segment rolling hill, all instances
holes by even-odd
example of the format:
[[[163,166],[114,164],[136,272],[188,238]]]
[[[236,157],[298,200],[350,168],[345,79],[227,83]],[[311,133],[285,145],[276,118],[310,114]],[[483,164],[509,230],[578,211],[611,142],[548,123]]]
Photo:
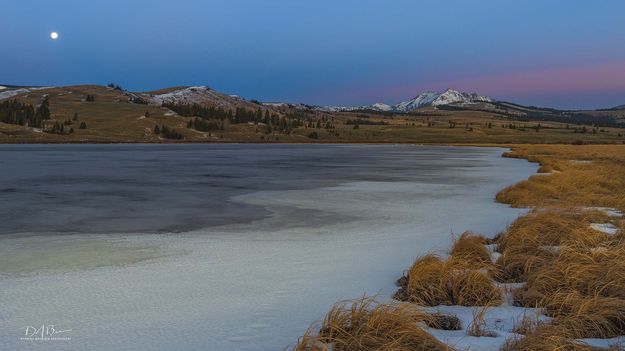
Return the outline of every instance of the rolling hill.
[[[361,107],[336,107],[332,108],[279,102],[263,103],[220,92],[205,86],[175,87],[146,92],[128,92],[117,86],[82,85],[59,87],[27,87],[0,85],[0,143],[11,143],[176,142],[370,142],[471,143],[602,142],[625,142],[625,109],[586,111],[568,111],[519,105],[514,103],[497,101],[474,93],[464,93],[449,89],[439,93],[423,93],[408,101],[394,105],[378,104]]]

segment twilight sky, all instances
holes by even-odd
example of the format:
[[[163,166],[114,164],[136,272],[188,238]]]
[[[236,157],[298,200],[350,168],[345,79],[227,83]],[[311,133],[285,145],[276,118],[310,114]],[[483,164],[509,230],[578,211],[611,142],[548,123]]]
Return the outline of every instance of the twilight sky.
[[[611,107],[625,103],[625,1],[531,0],[430,1],[400,0],[128,0],[87,1],[52,0],[5,0],[0,6],[0,84],[35,85],[104,84],[115,82],[130,90],[148,90],[177,85],[206,85],[218,90],[260,100],[345,105],[367,104],[379,101],[393,103],[411,98],[425,90],[441,90],[448,87],[488,95],[494,98],[528,104],[566,108]],[[52,31],[59,32],[59,39],[53,42],[49,36]]]

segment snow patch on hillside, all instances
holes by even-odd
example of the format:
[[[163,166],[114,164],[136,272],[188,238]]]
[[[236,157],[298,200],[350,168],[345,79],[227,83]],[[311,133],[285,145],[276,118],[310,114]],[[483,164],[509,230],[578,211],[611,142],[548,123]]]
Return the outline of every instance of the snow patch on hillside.
[[[0,100],[2,100],[10,98],[24,93],[28,93],[32,91],[55,88],[51,86],[37,87],[19,88],[8,90],[9,88],[2,86],[0,90],[3,90],[0,93]]]
[[[0,100],[4,100],[23,93],[27,93],[31,91],[30,90],[25,88],[19,88],[21,89],[17,89],[5,91],[0,92]]]

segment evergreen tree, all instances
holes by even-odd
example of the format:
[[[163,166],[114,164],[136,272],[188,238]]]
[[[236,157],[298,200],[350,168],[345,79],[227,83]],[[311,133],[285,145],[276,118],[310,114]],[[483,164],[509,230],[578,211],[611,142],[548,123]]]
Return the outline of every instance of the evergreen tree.
[[[36,113],[36,117],[43,119],[41,120],[46,120],[50,119],[49,102],[49,98],[46,94],[42,102],[37,109]]]

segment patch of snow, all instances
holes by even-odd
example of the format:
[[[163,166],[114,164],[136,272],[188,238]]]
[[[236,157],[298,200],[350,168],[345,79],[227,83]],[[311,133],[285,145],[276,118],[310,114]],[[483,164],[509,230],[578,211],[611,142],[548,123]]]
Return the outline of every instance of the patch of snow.
[[[603,246],[599,246],[601,247],[594,247],[590,249],[591,253],[606,253],[608,252],[608,248]]]
[[[383,103],[375,103],[369,107],[372,109],[378,111],[386,112],[394,110],[393,109],[393,107],[387,104]]]
[[[340,106],[315,106],[314,109],[318,111],[327,112],[346,112],[359,110],[363,107],[353,107],[355,106],[350,107]]]
[[[8,88],[4,86],[0,86],[0,90],[3,90]]]
[[[574,164],[590,164],[593,162],[590,160],[569,160],[569,163]]]
[[[542,250],[550,253],[555,254],[559,253],[561,250],[561,246],[553,245],[544,245],[537,247]]]
[[[618,346],[623,347],[625,344],[625,336],[620,336],[612,338],[605,339],[589,338],[579,339],[577,340],[593,347],[602,348],[608,348],[612,346]]]
[[[173,91],[168,93],[160,94],[151,96],[152,101],[161,104],[164,102],[174,102],[182,100],[187,100],[194,96],[198,94],[210,92],[210,89],[205,86],[193,86],[186,88],[182,89]]]
[[[490,255],[491,259],[493,263],[496,263],[497,261],[502,255],[501,253],[497,252],[498,248],[497,244],[487,244],[489,245],[485,245]]]
[[[166,93],[153,95],[147,94],[138,94],[141,98],[146,100],[153,105],[161,105],[165,103],[196,104],[207,106],[211,106],[217,108],[221,108],[225,110],[232,110],[243,106],[249,109],[256,109],[259,107],[255,103],[249,102],[239,97],[225,94],[209,88],[205,86],[193,86],[172,91]]]
[[[605,213],[610,217],[616,217],[620,218],[624,216],[623,212],[619,210],[614,208],[604,207],[587,207],[584,209],[589,210],[594,210],[601,211]]]
[[[18,88],[20,89],[9,90],[0,92],[0,100],[4,100],[23,93],[27,93],[31,91],[30,90],[25,88]]]
[[[593,223],[589,226],[593,229],[597,231],[602,232],[606,234],[613,235],[617,233],[619,229],[617,227],[610,223]]]
[[[279,102],[263,102],[262,104],[266,106],[277,107],[289,106],[288,105],[287,103]]]
[[[475,315],[486,307],[445,306],[427,307],[423,309],[429,313],[438,313],[457,316],[461,322],[461,330],[451,331],[427,328],[430,333],[439,340],[457,349],[462,350],[498,351],[509,338],[522,336],[514,332],[515,328],[522,323],[523,319],[528,318],[537,322],[547,322],[552,319],[542,314],[542,309],[519,307],[513,305],[512,290],[523,287],[524,283],[503,283],[498,285],[502,291],[503,304],[487,308],[484,317],[484,329],[493,333],[494,336],[475,337],[467,334],[467,330],[473,321]]]
[[[10,90],[6,90],[9,88],[5,87],[4,88],[6,89],[0,89],[1,90],[5,90],[5,91],[0,92],[0,100],[7,99],[20,94],[27,93],[28,93],[35,90],[40,90],[52,88],[54,87],[45,86],[47,87],[39,87],[19,88]]]
[[[550,321],[549,317],[542,315],[540,309],[519,307],[505,304],[488,308],[485,313],[484,320],[484,329],[493,332],[494,336],[475,337],[467,335],[467,329],[474,320],[474,315],[484,307],[444,306],[440,306],[428,308],[428,312],[455,315],[460,319],[462,330],[448,331],[429,328],[427,329],[434,337],[450,346],[460,350],[483,351],[498,351],[509,338],[521,336],[513,331],[516,326],[520,324],[524,318],[532,318],[542,322]]]

